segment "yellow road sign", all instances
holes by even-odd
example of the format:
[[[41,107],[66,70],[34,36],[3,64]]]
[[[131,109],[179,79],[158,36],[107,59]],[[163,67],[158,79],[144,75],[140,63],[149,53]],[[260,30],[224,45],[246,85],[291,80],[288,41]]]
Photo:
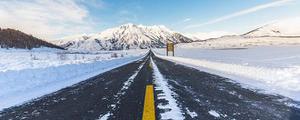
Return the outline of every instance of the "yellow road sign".
[[[172,43],[167,43],[167,51],[174,51],[174,44]]]
[[[170,50],[171,53],[172,52],[173,57],[174,55],[174,43],[167,43],[166,52],[167,57]]]

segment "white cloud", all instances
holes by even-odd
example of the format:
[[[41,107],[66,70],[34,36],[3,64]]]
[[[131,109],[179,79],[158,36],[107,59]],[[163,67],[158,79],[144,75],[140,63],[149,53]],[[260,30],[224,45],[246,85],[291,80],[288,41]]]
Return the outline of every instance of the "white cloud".
[[[106,5],[103,0],[76,0],[79,2],[88,6],[103,9],[101,8],[105,8]]]
[[[191,21],[191,18],[187,18],[182,21],[182,22],[186,22]]]
[[[268,8],[274,7],[281,6],[287,3],[288,2],[295,1],[293,0],[276,0],[274,1],[269,3],[256,6],[255,6],[251,8],[240,11],[227,15],[211,20],[210,21],[198,24],[190,25],[185,28],[185,29],[201,27],[202,26],[216,23],[230,19],[236,17],[247,14],[255,12],[261,10]]]
[[[92,29],[91,27],[93,23],[89,20],[89,15],[88,11],[84,7],[80,5],[74,0],[25,0],[27,1],[19,0],[0,0],[0,27],[5,28],[14,28],[41,38],[46,39],[52,39],[59,36],[69,34],[73,34],[80,33],[84,31],[88,31]]]

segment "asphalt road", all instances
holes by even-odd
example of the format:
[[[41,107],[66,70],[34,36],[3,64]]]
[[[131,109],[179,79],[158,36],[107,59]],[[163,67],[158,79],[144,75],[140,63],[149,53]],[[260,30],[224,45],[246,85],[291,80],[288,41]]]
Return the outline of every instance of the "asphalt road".
[[[268,120],[300,120],[300,109],[292,106],[292,104],[300,104],[287,98],[277,95],[272,95],[264,94],[255,90],[246,89],[226,78],[201,71],[158,58],[151,53],[142,59],[104,73],[98,75],[82,82],[36,99],[22,105],[9,108],[0,112],[0,120],[18,120],[22,119],[45,120],[91,120],[108,118],[110,120],[142,120],[146,84],[154,84],[154,88],[157,86],[154,81],[153,73],[153,69],[150,64],[151,56],[163,77],[168,83],[167,87],[174,93],[174,97],[182,115],[187,120],[208,120],[221,119],[230,120],[234,119],[239,120],[251,120],[255,119]],[[158,99],[158,95],[161,91],[155,89],[154,94],[155,106],[167,104],[166,100]],[[156,107],[155,113],[156,119],[161,119],[163,113],[168,112],[168,110]]]

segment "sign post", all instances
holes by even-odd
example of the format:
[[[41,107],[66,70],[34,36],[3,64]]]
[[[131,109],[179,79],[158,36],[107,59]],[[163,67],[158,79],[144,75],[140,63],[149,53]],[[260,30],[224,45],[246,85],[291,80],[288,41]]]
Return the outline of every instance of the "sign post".
[[[169,51],[172,52],[172,56],[174,56],[174,43],[167,42],[169,43],[167,43],[166,52],[167,57],[169,55]]]

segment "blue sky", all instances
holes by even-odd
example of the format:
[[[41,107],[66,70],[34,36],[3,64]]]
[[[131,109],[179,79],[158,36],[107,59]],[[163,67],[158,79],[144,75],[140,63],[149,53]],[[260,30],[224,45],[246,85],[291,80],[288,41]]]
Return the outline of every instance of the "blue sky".
[[[191,26],[211,21],[220,17],[228,15],[245,10],[262,5],[278,2],[274,0],[150,0],[107,0],[102,2],[104,8],[89,7],[92,15],[98,18],[99,23],[99,30],[110,27],[129,22],[149,25],[161,24],[177,31],[186,32],[200,32],[223,31],[235,32],[238,33],[245,32],[261,24],[267,23],[274,20],[288,18],[296,16],[300,16],[300,1],[288,1],[250,13],[231,18],[229,19],[211,24],[190,28],[186,28],[186,26]]]
[[[300,0],[62,0],[47,0],[43,1],[37,0],[29,0],[25,1],[19,0],[0,0],[0,5],[5,7],[0,7],[0,27],[10,27],[22,30],[28,33],[38,36],[42,38],[51,39],[68,35],[84,33],[91,33],[98,32],[111,27],[115,27],[128,22],[136,24],[153,25],[164,25],[175,31],[187,33],[221,31],[232,32],[240,34],[275,20],[296,17],[300,17]],[[16,5],[20,9],[15,9]]]

